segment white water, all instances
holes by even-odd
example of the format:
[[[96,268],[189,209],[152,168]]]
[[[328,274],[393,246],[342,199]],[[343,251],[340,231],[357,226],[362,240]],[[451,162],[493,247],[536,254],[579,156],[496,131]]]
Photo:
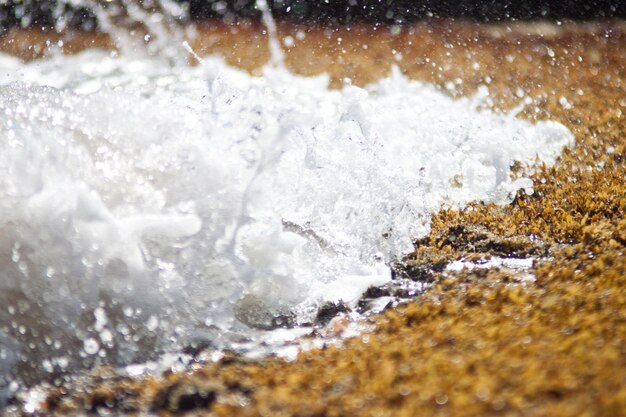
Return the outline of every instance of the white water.
[[[238,318],[258,327],[270,327],[274,316],[290,316],[299,324],[311,321],[322,301],[355,302],[368,287],[390,281],[389,263],[412,250],[412,240],[427,233],[430,217],[443,204],[455,207],[477,200],[506,204],[520,187],[531,191],[531,179],[510,180],[510,167],[514,161],[554,163],[562,148],[572,143],[572,134],[559,124],[544,121],[534,125],[511,116],[475,109],[489,98],[485,88],[473,99],[453,100],[429,85],[407,79],[397,72],[365,89],[353,87],[330,91],[326,77],[304,78],[290,73],[280,66],[268,66],[261,77],[252,77],[211,56],[198,68],[151,57],[88,51],[73,57],[60,56],[27,64],[7,56],[0,56],[0,293],[0,376],[39,380],[43,374],[85,367],[101,362],[124,363],[147,359],[155,352],[178,350],[192,339],[205,337],[222,346],[221,336],[231,330],[246,331]]]

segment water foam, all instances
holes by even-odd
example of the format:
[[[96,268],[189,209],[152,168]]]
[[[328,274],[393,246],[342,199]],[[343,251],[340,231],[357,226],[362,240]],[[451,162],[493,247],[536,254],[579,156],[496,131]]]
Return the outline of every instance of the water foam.
[[[138,59],[96,50],[73,56],[60,56],[26,64],[6,56],[0,56],[0,133],[4,139],[0,146],[0,373],[37,381],[43,375],[104,363],[128,363],[149,358],[154,352],[177,350],[199,335],[213,337],[229,330],[272,326],[277,316],[299,323],[309,322],[322,301],[355,302],[368,287],[390,281],[389,263],[412,250],[412,240],[427,233],[430,216],[444,204],[455,207],[477,200],[507,204],[519,188],[532,189],[530,178],[511,179],[510,167],[516,161],[531,165],[538,158],[550,165],[574,138],[564,126],[551,122],[531,123],[476,107],[487,97],[484,89],[474,98],[453,100],[432,86],[403,77],[396,68],[389,77],[364,88],[351,86],[330,91],[327,77],[304,78],[269,65],[258,78],[228,66],[218,57],[207,58],[203,66],[194,67],[145,57]]]

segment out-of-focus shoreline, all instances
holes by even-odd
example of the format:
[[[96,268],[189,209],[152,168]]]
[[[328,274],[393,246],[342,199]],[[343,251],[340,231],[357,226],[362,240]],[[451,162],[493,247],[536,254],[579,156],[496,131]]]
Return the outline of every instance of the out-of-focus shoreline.
[[[278,21],[278,31],[288,68],[296,73],[307,76],[325,73],[330,76],[332,86],[339,87],[347,83],[362,85],[373,82],[388,74],[392,65],[397,65],[408,77],[441,84],[456,78],[474,86],[485,81],[483,75],[489,71],[478,69],[464,65],[475,57],[480,58],[482,48],[509,48],[516,43],[522,42],[526,45],[554,42],[558,44],[626,32],[626,21],[614,19],[580,22],[568,21],[556,23],[545,20],[527,21],[509,21],[501,23],[477,23],[469,20],[449,19],[431,19],[412,24],[400,25],[372,25],[365,23],[326,26]],[[186,27],[186,37],[194,51],[201,56],[212,54],[222,55],[229,64],[254,73],[269,61],[269,50],[265,28],[260,22],[246,19],[228,25],[218,18],[196,23]],[[39,59],[59,54],[75,54],[90,48],[116,50],[115,43],[108,34],[95,31],[68,30],[63,32],[34,28],[12,28],[0,36],[0,51],[27,60]],[[452,68],[453,59],[446,58],[453,48],[466,48],[466,61]],[[451,61],[441,67],[425,61],[431,55],[441,55],[441,61]],[[193,57],[189,56],[190,64],[198,63]],[[137,37],[142,38],[140,27]]]

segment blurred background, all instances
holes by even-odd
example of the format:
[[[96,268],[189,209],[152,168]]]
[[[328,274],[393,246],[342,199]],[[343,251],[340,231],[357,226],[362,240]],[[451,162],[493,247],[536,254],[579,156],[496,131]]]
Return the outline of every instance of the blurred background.
[[[461,18],[483,21],[546,19],[552,20],[565,19],[578,20],[620,18],[626,17],[626,1],[622,0],[530,0],[524,1],[504,0],[310,0],[267,0],[276,18],[309,23],[347,23],[363,21],[385,24],[399,24],[427,18]],[[70,1],[46,0],[0,0],[0,30],[6,30],[14,26],[29,27],[33,26],[51,27],[57,15],[64,14],[70,26],[87,30],[96,30],[95,18],[84,8],[66,5],[81,3],[77,0]],[[177,0],[187,8],[189,18],[196,20],[218,18],[230,22],[240,19],[258,19],[259,13],[255,7],[255,0]],[[149,7],[160,0],[94,0],[103,3],[138,1]]]

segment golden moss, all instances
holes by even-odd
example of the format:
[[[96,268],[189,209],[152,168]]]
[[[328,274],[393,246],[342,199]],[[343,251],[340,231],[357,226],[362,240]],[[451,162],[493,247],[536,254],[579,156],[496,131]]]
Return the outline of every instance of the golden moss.
[[[45,405],[50,413],[72,413],[79,409],[113,408],[123,412],[144,409],[169,413],[186,409],[218,416],[493,416],[626,416],[626,240],[626,122],[626,31],[622,23],[568,24],[561,26],[546,24],[480,26],[466,23],[437,22],[403,27],[399,35],[393,36],[387,28],[342,27],[333,32],[314,27],[280,26],[283,34],[305,33],[287,55],[289,66],[304,75],[328,70],[338,86],[346,76],[361,84],[385,75],[392,61],[413,78],[439,83],[454,95],[469,94],[481,83],[487,83],[498,107],[508,109],[518,105],[521,93],[534,99],[522,115],[529,119],[555,119],[567,125],[576,136],[576,146],[565,151],[557,167],[538,169],[533,195],[518,194],[513,204],[505,207],[476,203],[461,211],[443,210],[432,221],[432,231],[406,260],[406,270],[417,278],[431,280],[434,286],[411,303],[376,317],[376,331],[348,341],[342,349],[333,346],[303,353],[292,363],[270,358],[255,363],[229,358],[185,374],[170,374],[141,381],[111,375],[93,379],[79,388],[60,388],[49,395]],[[268,56],[257,25],[245,25],[232,29],[217,25],[202,26],[196,46],[201,52],[222,51],[232,62],[253,71]],[[447,261],[460,258],[479,258],[493,254],[537,257],[534,283],[520,283],[508,271],[489,270],[444,274],[439,272]],[[17,45],[5,37],[3,45]],[[252,35],[260,41],[257,45],[249,41]]]

